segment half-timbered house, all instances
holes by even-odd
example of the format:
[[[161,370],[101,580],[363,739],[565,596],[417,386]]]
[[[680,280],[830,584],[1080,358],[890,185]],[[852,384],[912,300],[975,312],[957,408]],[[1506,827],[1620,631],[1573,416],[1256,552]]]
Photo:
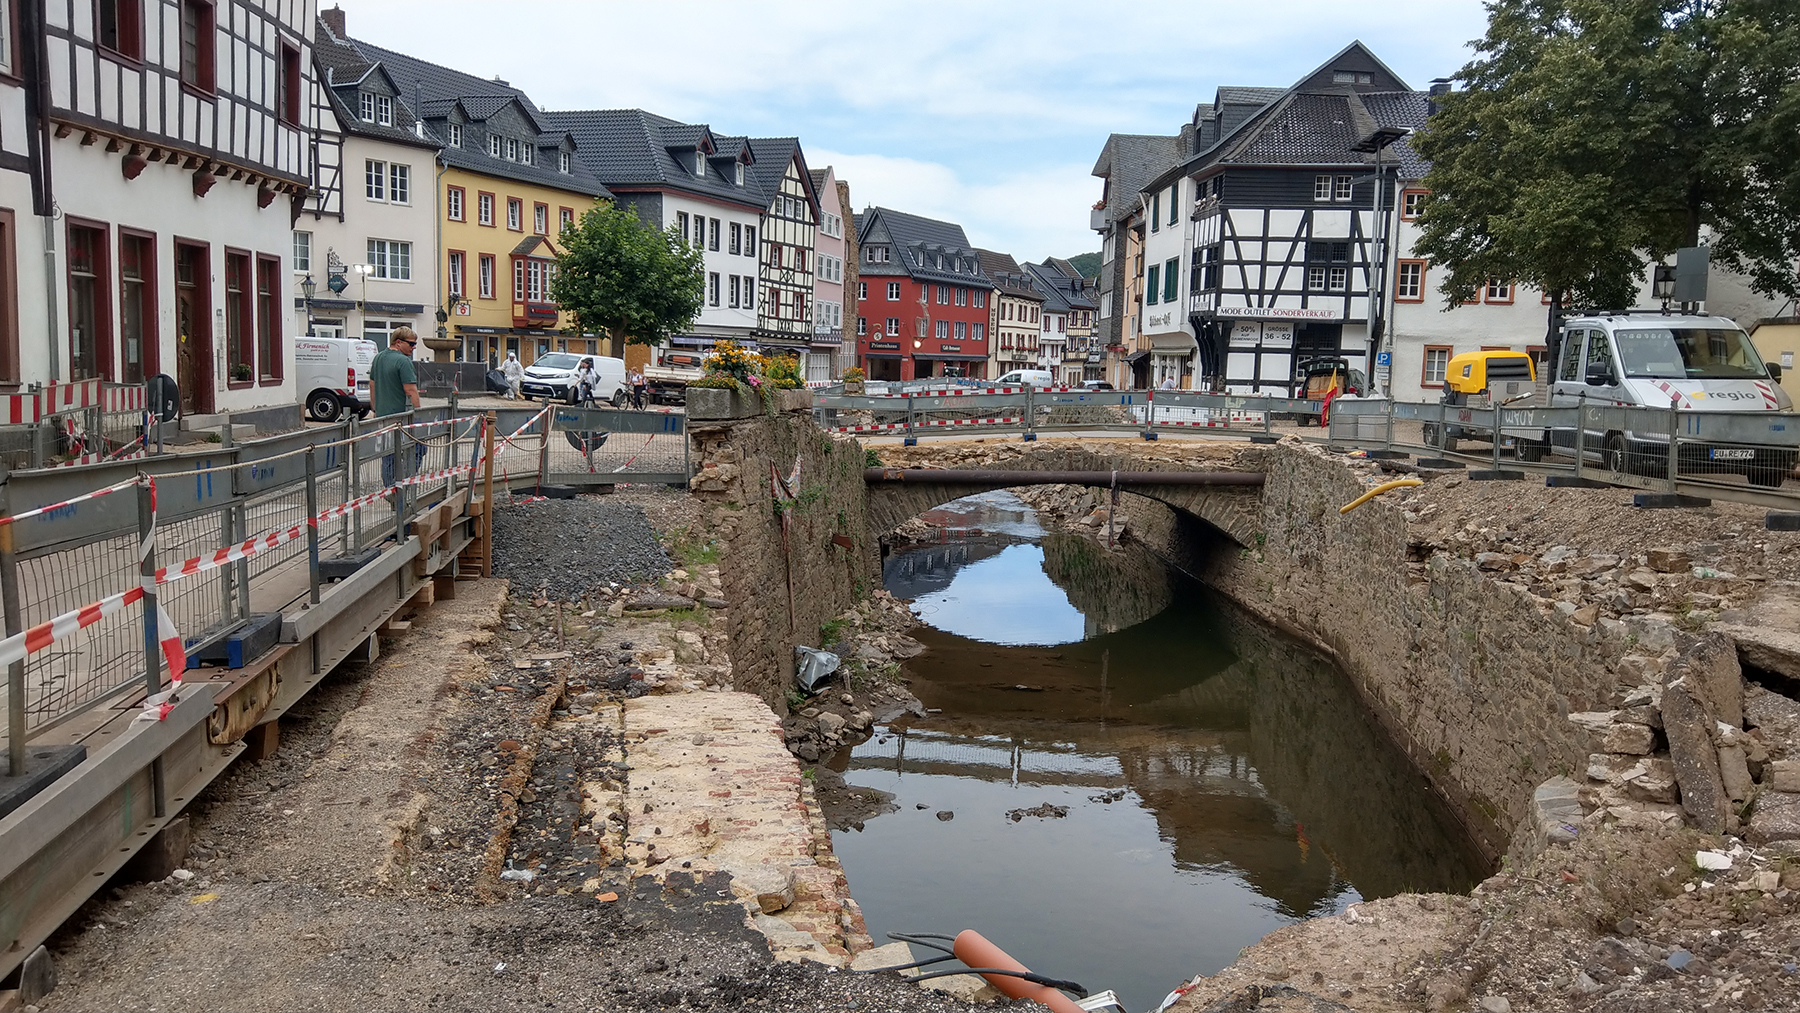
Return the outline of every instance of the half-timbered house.
[[[674,229],[703,253],[704,288],[702,309],[693,326],[669,339],[673,349],[706,350],[723,338],[753,345],[760,304],[761,270],[759,260],[762,202],[750,176],[762,155],[746,138],[717,135],[705,124],[687,124],[638,109],[549,112],[545,121],[576,138],[578,155],[621,205],[632,207],[643,221],[659,229]],[[634,366],[648,355],[643,346],[632,346],[623,353]]]
[[[444,336],[429,335],[437,350],[465,361],[495,363],[511,350],[527,364],[552,351],[599,355],[606,343],[600,335],[578,332],[575,319],[552,298],[560,231],[610,195],[580,157],[575,137],[550,122],[525,93],[500,80],[483,79],[351,38],[349,42],[368,62],[379,63],[422,121],[425,133],[441,143],[436,188],[439,287],[427,304],[445,320]]]
[[[1161,269],[1160,299],[1184,313],[1197,342],[1199,385],[1282,394],[1292,391],[1298,365],[1316,357],[1342,357],[1350,368],[1366,371],[1381,303],[1377,222],[1385,222],[1393,206],[1396,161],[1412,157],[1403,136],[1423,123],[1425,101],[1359,43],[1353,43],[1285,91],[1221,88],[1215,103],[1198,107],[1192,125],[1195,153],[1145,186],[1143,193],[1176,203],[1178,213],[1161,227],[1181,229],[1188,238],[1179,260],[1149,258],[1145,271]]]
[[[988,302],[994,287],[960,225],[877,207],[855,216],[860,253],[859,289],[867,294],[859,302],[859,317],[868,324],[859,327],[858,353],[870,380],[903,380],[935,376],[983,377],[989,361]]]
[[[1080,275],[1063,261],[1048,260],[1041,264],[1026,264],[1025,269],[1038,289],[1045,294],[1040,341],[1046,349],[1043,353],[1043,368],[1052,371],[1062,384],[1077,385],[1085,379],[1102,379],[1102,356],[1090,347],[1094,304]]]
[[[345,37],[344,11],[335,9],[322,12],[314,33],[316,130],[313,189],[294,231],[293,281],[302,295],[309,333],[325,336],[363,336],[385,348],[395,327],[410,326],[425,339],[414,355],[451,360],[458,340],[435,335],[435,311],[439,309],[438,196],[435,185],[439,141],[425,127],[397,82],[380,61],[369,58]]]
[[[803,358],[809,356],[813,342],[814,315],[815,253],[820,205],[798,138],[749,138],[758,158],[750,172],[752,186],[762,201],[760,274],[762,295],[754,337],[765,351],[781,350]],[[833,349],[822,349],[827,357]]]
[[[178,380],[182,410],[191,417],[292,403],[291,221],[309,184],[312,3],[308,0],[4,0],[0,8],[0,386],[92,378],[131,384],[162,372]]]

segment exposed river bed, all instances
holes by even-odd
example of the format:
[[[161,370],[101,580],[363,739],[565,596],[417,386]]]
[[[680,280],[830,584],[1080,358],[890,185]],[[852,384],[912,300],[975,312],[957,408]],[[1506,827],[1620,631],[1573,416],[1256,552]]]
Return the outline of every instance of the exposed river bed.
[[[976,927],[1034,970],[1118,993],[1131,1011],[1154,1009],[1168,990],[1197,972],[1214,973],[1269,931],[1367,899],[1411,891],[1466,891],[1487,872],[1452,816],[1369,716],[1342,674],[1319,654],[1257,623],[1141,549],[1109,551],[1082,537],[1043,531],[1026,505],[1006,492],[960,500],[929,517],[947,532],[943,543],[902,548],[886,559],[884,581],[890,593],[913,602],[926,652],[904,665],[910,688],[931,713],[898,721],[827,761],[851,786],[889,794],[894,808],[834,836],[834,846],[877,942],[889,932],[950,932]]]

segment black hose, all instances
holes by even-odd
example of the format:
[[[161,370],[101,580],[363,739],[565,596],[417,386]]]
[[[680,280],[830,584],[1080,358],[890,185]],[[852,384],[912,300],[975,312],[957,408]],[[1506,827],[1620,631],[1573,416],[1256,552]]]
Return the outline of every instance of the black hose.
[[[891,939],[918,945],[944,953],[953,955],[953,950],[949,947],[926,941],[932,939],[955,940],[953,936],[931,933],[910,933],[890,932],[887,936]]]
[[[965,974],[973,974],[982,975],[995,974],[1017,977],[1027,981],[1074,993],[1080,998],[1087,998],[1090,992],[1078,983],[1056,979],[1032,972],[993,968],[969,968],[962,970],[943,970],[912,976],[907,979],[916,982],[933,978]]]
[[[850,973],[865,974],[872,974],[887,971],[894,971],[905,970],[929,965],[955,959],[954,955],[945,955],[904,964],[885,967],[854,970]]]

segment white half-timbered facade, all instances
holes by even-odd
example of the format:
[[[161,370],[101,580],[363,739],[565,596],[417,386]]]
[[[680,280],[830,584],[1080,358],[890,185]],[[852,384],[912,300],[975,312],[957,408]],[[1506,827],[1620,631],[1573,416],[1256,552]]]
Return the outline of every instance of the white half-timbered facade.
[[[312,0],[0,0],[9,30],[3,47],[13,75],[0,74],[0,230],[0,329],[0,383],[11,386],[90,377],[131,384],[161,372],[176,378],[184,414],[237,412],[292,403],[291,221],[310,182]]]
[[[753,184],[763,198],[760,259],[761,299],[754,336],[761,348],[786,348],[803,357],[810,352],[813,339],[813,300],[819,202],[797,138],[750,138],[750,144],[759,159],[752,169]]]

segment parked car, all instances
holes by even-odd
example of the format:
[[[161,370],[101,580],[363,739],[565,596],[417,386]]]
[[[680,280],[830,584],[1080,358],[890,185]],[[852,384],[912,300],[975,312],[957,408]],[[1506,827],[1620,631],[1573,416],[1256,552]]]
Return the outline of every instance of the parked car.
[[[376,344],[365,339],[308,337],[294,339],[296,390],[301,391],[308,416],[315,421],[335,422],[347,411],[363,416],[372,410],[370,391],[370,369],[377,352]]]
[[[1535,362],[1527,352],[1507,350],[1481,350],[1458,354],[1448,361],[1440,401],[1446,407],[1485,409],[1496,403],[1517,405],[1536,392]],[[1447,451],[1455,449],[1456,440],[1464,438],[1492,439],[1491,428],[1471,428],[1448,421],[1453,413],[1446,413],[1446,421],[1441,429],[1436,423],[1424,423],[1423,429],[1424,443]],[[1526,461],[1540,460],[1546,445],[1525,436],[1515,438],[1518,455]]]
[[[1729,317],[1654,313],[1618,313],[1576,317],[1566,320],[1549,353],[1557,368],[1549,399],[1553,406],[1616,406],[1697,412],[1793,413],[1793,402],[1779,384],[1780,366],[1765,363],[1748,337]],[[1666,475],[1669,437],[1664,424],[1641,426],[1628,420],[1595,422],[1598,428],[1583,428],[1579,451],[1615,472]],[[1711,444],[1699,440],[1681,443],[1679,469],[1744,474],[1753,485],[1778,488],[1795,466],[1797,451],[1784,447],[1757,446],[1751,441]],[[1539,436],[1550,450],[1572,456],[1578,445],[1575,429],[1551,429]],[[1783,425],[1800,425],[1800,417]]]
[[[1053,372],[1042,370],[1014,370],[1003,375],[993,382],[998,386],[1030,386],[1038,388],[1048,388],[1056,385]]]
[[[1115,389],[1111,383],[1103,380],[1085,380],[1081,382],[1081,387],[1088,390],[1103,391],[1110,391]]]
[[[575,375],[583,359],[591,359],[602,379],[595,393],[596,399],[607,400],[615,407],[621,407],[628,403],[630,395],[624,363],[621,358],[554,352],[539,356],[525,371],[521,384],[521,395],[528,400],[540,397],[576,404]]]

